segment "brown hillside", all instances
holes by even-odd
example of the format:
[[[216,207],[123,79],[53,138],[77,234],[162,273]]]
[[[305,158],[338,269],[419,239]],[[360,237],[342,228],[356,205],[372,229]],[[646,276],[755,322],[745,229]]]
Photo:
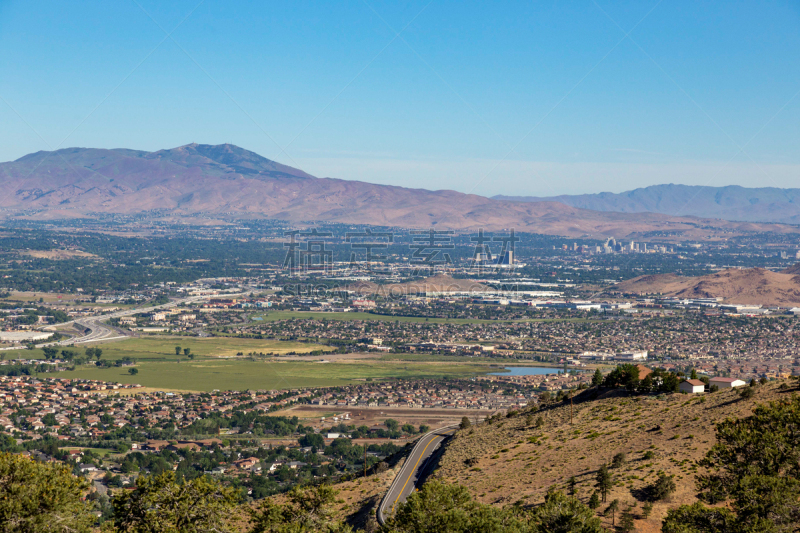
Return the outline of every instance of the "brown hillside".
[[[747,269],[731,269],[700,277],[683,277],[672,274],[642,276],[616,284],[615,289],[627,294],[658,294],[686,298],[699,298],[722,297],[726,303],[751,304],[759,304],[767,306],[787,306],[800,305],[800,274],[789,272],[798,265],[782,272],[774,272],[759,268]]]
[[[693,396],[678,394],[656,397],[609,398],[575,405],[571,426],[569,404],[541,412],[524,412],[511,418],[502,417],[459,432],[448,445],[434,476],[444,481],[462,484],[481,502],[506,506],[518,502],[527,505],[541,504],[549,486],[567,490],[568,479],[574,476],[577,482],[577,496],[586,503],[594,489],[596,472],[603,463],[609,464],[616,453],[623,452],[628,456],[624,467],[610,469],[615,485],[608,497],[608,501],[619,498],[622,508],[635,503],[636,531],[657,533],[668,509],[696,501],[695,479],[700,472],[694,462],[703,457],[715,441],[714,424],[729,417],[744,417],[750,415],[755,404],[782,398],[787,392],[779,390],[779,381],[757,387],[754,400],[741,400],[736,390]],[[674,476],[678,491],[665,502],[656,502],[650,519],[641,519],[640,514],[647,488],[661,471]],[[541,415],[545,418],[543,426],[536,429],[535,419]],[[647,451],[654,453],[652,458],[643,458]]]
[[[782,271],[781,272],[785,274],[800,275],[800,263],[797,263],[792,266]]]

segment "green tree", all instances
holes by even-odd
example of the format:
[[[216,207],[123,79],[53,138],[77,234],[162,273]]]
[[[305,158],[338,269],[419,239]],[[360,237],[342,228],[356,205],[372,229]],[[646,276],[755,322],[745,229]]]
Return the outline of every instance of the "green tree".
[[[175,355],[180,355],[181,353],[182,348],[179,346],[175,346]]]
[[[299,443],[303,446],[310,446],[315,447],[319,450],[323,449],[325,445],[324,441],[324,437],[320,434],[316,433],[309,433],[299,438]]]
[[[97,361],[98,361],[101,359],[103,352],[104,351],[100,348],[95,348],[94,351],[94,355]]]
[[[190,348],[184,348],[183,351],[184,355],[189,356],[191,352]]]
[[[128,369],[128,373],[131,375],[135,375],[139,372],[137,368],[133,367]]]
[[[399,423],[396,420],[392,419],[386,419],[384,422],[385,426],[391,431],[397,431],[399,427]]]
[[[81,499],[88,489],[88,482],[72,475],[69,468],[61,464],[36,462],[25,456],[2,453],[0,457],[0,530],[5,533],[74,532],[88,532],[94,520],[87,506]]]
[[[604,511],[604,515],[607,516],[611,513],[612,519],[612,526],[615,526],[615,515],[619,508],[619,499],[614,499]]]
[[[433,480],[424,484],[421,490],[410,495],[405,503],[398,504],[395,514],[390,517],[380,531],[384,533],[427,533],[432,532],[465,533],[479,532],[484,533],[521,533],[526,530],[523,523],[512,511],[497,507],[478,503],[473,500],[467,489],[457,485],[448,485]]]
[[[460,429],[466,429],[470,427],[471,427],[471,423],[468,417],[464,416],[461,421],[460,425]]]
[[[649,487],[650,496],[653,501],[658,501],[665,500],[671,496],[676,490],[676,485],[672,476],[669,476],[665,474],[660,474],[654,483]]]
[[[42,349],[43,353],[46,360],[51,360],[56,358],[58,353],[58,349],[54,347],[45,347],[43,348]]]
[[[741,533],[754,531],[774,533],[795,532],[800,521],[800,418],[800,397],[793,398],[756,407],[752,416],[741,419],[728,419],[716,425],[717,442],[699,464],[710,471],[698,476],[699,499],[712,504],[727,502],[726,508],[707,508],[701,503],[690,506],[682,506],[670,512],[665,519],[662,528],[667,533],[690,531],[730,532]]]
[[[531,515],[527,530],[531,533],[601,533],[605,532],[600,520],[596,517],[594,512],[576,498],[565,495],[559,491],[547,493],[544,504],[536,508]]]
[[[257,508],[248,510],[250,517],[250,526],[249,533],[346,533],[352,531],[350,527],[335,518],[333,507],[338,491],[327,485],[320,485],[315,487],[303,488],[296,487],[287,494],[287,502],[281,505],[274,503],[270,498],[264,499]]]
[[[620,452],[615,454],[612,460],[612,468],[618,468],[623,466],[626,464],[627,460],[626,454],[624,452]]]
[[[698,378],[698,375],[696,369],[694,368],[692,368],[690,375],[690,379],[695,380],[699,379]]]
[[[747,400],[752,398],[755,396],[755,392],[754,388],[752,386],[748,387],[743,387],[740,391],[740,396],[743,400]]]
[[[650,502],[645,502],[642,508],[642,517],[646,519],[647,519],[652,512],[653,508],[653,504]]]
[[[709,508],[698,502],[692,505],[685,505],[669,510],[662,524],[662,533],[732,533],[738,531],[742,531],[737,523],[736,514],[725,508]],[[762,530],[766,533],[771,530]]]
[[[54,414],[52,413],[48,413],[42,417],[42,423],[43,423],[47,426],[53,426],[57,425],[57,421]]]
[[[604,377],[604,386],[611,388],[615,388],[624,387],[631,391],[635,390],[639,383],[639,368],[635,365],[627,363],[624,363],[619,365],[611,372]]]
[[[113,499],[115,524],[119,529],[128,533],[208,533],[226,530],[226,520],[238,501],[238,493],[233,489],[224,487],[206,477],[201,477],[181,483],[177,483],[175,473],[170,471],[158,475],[137,477],[136,490],[118,492]]]
[[[598,386],[602,384],[603,380],[603,375],[600,369],[598,367],[594,373],[592,380],[592,385],[594,386]]]
[[[609,473],[607,465],[603,464],[597,472],[596,477],[596,487],[602,496],[602,502],[605,503],[607,496],[608,492],[612,487],[612,478],[610,473]]]
[[[627,509],[621,514],[620,525],[620,530],[626,533],[629,533],[635,530],[635,525],[633,515],[631,509]]]
[[[596,491],[593,491],[589,500],[588,505],[592,510],[597,509],[600,505],[600,499]]]

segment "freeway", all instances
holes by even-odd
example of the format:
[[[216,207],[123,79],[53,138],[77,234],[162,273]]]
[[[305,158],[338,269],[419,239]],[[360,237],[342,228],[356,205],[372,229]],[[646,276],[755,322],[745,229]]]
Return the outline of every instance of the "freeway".
[[[381,502],[377,512],[377,519],[381,524],[385,524],[385,513],[391,514],[394,510],[397,503],[404,502],[409,495],[415,490],[428,461],[443,441],[452,436],[456,431],[458,426],[446,426],[427,433],[418,440],[405,463],[396,477],[384,498]]]
[[[66,346],[76,344],[95,343],[121,339],[129,336],[102,323],[110,319],[133,315],[139,313],[174,307],[186,303],[190,303],[219,296],[205,295],[174,300],[162,305],[129,309],[108,314],[83,317],[70,321],[45,327],[43,330],[55,330],[55,328],[74,324],[90,331],[81,337],[72,337],[59,341],[36,344],[37,348],[52,346]],[[25,349],[27,346],[15,346],[11,347],[0,348],[0,350],[14,350]],[[243,293],[227,294],[224,296],[238,296]]]

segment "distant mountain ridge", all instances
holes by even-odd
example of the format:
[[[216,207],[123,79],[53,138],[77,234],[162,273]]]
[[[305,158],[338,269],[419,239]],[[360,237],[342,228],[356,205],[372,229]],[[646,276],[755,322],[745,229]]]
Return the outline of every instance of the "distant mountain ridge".
[[[557,201],[574,207],[605,212],[638,213],[650,212],[676,216],[695,216],[735,221],[770,222],[800,224],[800,188],[783,189],[770,187],[760,188],[748,188],[737,186],[714,187],[665,184],[645,187],[619,193],[604,193],[545,197],[517,196],[493,196],[497,200],[524,202]]]
[[[328,222],[427,229],[506,231],[511,227],[521,232],[589,238],[636,238],[649,234],[669,234],[674,240],[724,238],[747,232],[800,232],[797,227],[668,216],[664,214],[599,212],[548,201],[530,203],[503,201],[447,190],[424,190],[339,179],[319,178],[233,145],[192,144],[153,152],[125,149],[72,148],[31,154],[0,166],[0,219],[12,217],[40,220],[61,220],[111,214],[146,216],[149,220],[166,222],[221,223],[234,220],[257,219],[283,220],[300,224]]]

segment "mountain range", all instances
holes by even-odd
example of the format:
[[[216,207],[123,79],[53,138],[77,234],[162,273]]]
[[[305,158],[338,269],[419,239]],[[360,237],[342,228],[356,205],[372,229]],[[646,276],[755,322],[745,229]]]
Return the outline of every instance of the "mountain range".
[[[800,188],[786,189],[770,187],[758,188],[747,188],[739,186],[716,187],[664,184],[640,188],[620,193],[603,192],[595,194],[565,195],[549,197],[515,196],[498,195],[492,198],[499,200],[531,203],[542,202],[558,202],[578,208],[607,212],[634,213],[658,213],[674,216],[694,216],[708,218],[716,218],[733,221],[770,222],[800,224]]]
[[[633,238],[655,232],[677,240],[726,238],[740,233],[765,231],[800,232],[798,227],[673,216],[656,213],[630,213],[606,212],[573,206],[557,201],[520,202],[495,199],[447,190],[414,189],[348,180],[314,177],[301,170],[286,166],[234,145],[193,144],[153,152],[125,149],[70,148],[54,151],[40,151],[0,165],[0,216],[45,220],[85,218],[105,214],[145,214],[153,221],[273,219],[298,224],[329,222],[413,228],[435,228],[472,231],[482,228],[490,232],[511,228],[522,232],[592,238],[611,236]]]

